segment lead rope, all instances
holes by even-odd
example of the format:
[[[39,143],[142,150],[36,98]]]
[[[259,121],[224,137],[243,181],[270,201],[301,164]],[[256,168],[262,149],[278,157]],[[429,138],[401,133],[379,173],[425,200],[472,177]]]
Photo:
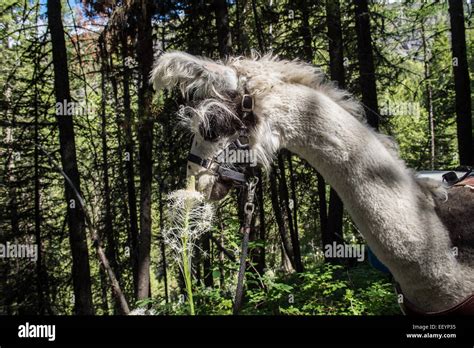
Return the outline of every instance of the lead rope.
[[[242,306],[243,300],[243,286],[245,275],[246,266],[246,262],[248,251],[249,236],[251,229],[251,224],[254,211],[255,207],[253,202],[254,200],[255,192],[258,181],[258,177],[252,177],[246,184],[246,192],[247,196],[246,201],[244,208],[244,220],[243,224],[240,229],[241,234],[243,235],[242,242],[239,270],[233,310],[233,314],[236,315],[240,312]]]

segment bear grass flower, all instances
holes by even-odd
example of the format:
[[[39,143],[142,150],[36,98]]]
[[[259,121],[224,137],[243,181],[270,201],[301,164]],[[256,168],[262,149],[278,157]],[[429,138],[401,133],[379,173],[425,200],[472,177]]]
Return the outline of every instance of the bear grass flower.
[[[184,277],[188,299],[190,314],[195,315],[193,301],[191,269],[193,252],[197,242],[201,236],[211,229],[214,214],[212,205],[205,202],[203,195],[195,190],[195,179],[192,175],[189,180],[186,190],[178,190],[173,192],[168,195],[168,205],[167,214],[169,227],[163,230],[163,237],[166,244],[170,247],[173,252],[178,265]]]

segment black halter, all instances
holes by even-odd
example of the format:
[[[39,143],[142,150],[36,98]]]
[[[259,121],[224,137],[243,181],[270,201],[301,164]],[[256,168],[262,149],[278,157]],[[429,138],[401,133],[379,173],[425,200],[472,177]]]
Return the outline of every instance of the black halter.
[[[230,180],[237,184],[243,184],[247,181],[244,173],[228,168],[224,167],[219,163],[214,160],[216,159],[207,160],[200,157],[194,154],[190,153],[188,156],[188,161],[199,165],[211,171],[216,175],[217,175],[225,180]]]
[[[224,180],[230,181],[237,185],[243,185],[248,181],[247,178],[246,173],[249,166],[242,163],[237,164],[238,170],[224,166],[223,163],[219,162],[218,158],[220,154],[228,149],[237,150],[249,150],[248,135],[248,129],[246,126],[242,126],[236,139],[228,144],[220,153],[212,158],[204,159],[197,155],[190,152],[188,156],[188,161],[196,164],[207,169]],[[244,94],[242,98],[241,107],[242,114],[240,116],[242,123],[245,124],[243,121],[253,112],[254,102],[252,96]]]

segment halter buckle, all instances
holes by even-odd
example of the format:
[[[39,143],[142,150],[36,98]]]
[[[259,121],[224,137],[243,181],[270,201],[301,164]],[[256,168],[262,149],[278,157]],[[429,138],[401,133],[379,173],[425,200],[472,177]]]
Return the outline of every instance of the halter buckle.
[[[255,206],[254,203],[247,202],[244,207],[244,212],[247,214],[253,214]]]
[[[213,172],[215,174],[213,175],[218,175],[218,171],[220,166],[218,163],[213,160],[209,160],[208,166],[206,167],[205,168]]]
[[[252,112],[254,107],[254,100],[252,96],[248,94],[244,94],[242,98],[241,107],[243,112]]]

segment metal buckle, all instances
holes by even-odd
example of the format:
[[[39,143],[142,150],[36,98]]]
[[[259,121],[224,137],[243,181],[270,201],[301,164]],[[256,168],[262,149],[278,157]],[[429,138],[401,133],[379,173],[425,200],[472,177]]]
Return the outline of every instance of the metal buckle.
[[[216,174],[217,176],[220,165],[220,164],[213,160],[209,160],[208,166],[206,167],[205,168],[214,173],[215,176]]]
[[[249,227],[250,227],[253,213],[254,213],[255,207],[254,202],[253,204],[255,193],[256,188],[258,181],[258,177],[253,177],[248,180],[246,184],[247,186],[247,197],[246,202],[244,206],[245,218],[244,222],[244,226]]]
[[[253,203],[255,192],[258,181],[258,177],[251,177],[247,182],[247,191],[248,189],[247,196],[247,203]]]
[[[254,100],[252,96],[248,94],[244,94],[242,98],[241,106],[243,112],[252,112],[254,107]]]
[[[244,207],[244,210],[246,214],[253,214],[254,210],[255,207],[253,203],[251,203],[247,202]]]

